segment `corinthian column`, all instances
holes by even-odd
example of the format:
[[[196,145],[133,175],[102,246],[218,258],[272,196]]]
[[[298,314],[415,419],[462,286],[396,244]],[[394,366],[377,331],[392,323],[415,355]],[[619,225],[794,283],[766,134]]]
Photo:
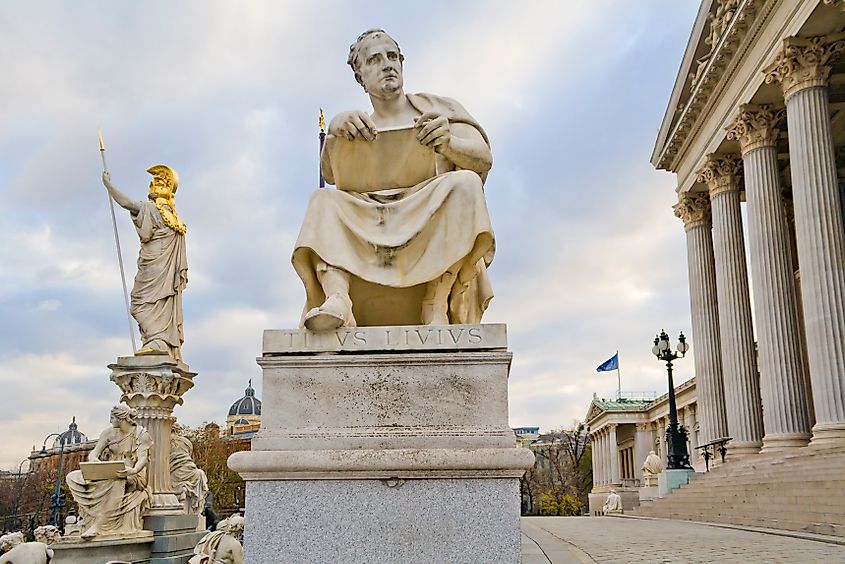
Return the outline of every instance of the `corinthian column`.
[[[617,424],[609,424],[608,448],[610,459],[610,483],[613,485],[617,485],[621,484],[621,480],[619,468],[618,443],[616,430],[617,428]]]
[[[738,140],[742,151],[749,228],[752,278],[754,290],[760,377],[765,435],[763,439],[763,451],[805,446],[811,437],[806,400],[805,380],[797,315],[795,286],[790,254],[790,241],[777,162],[778,126],[785,112],[766,106],[743,105],[735,122],[728,128],[728,138]]]
[[[729,435],[734,439],[727,445],[734,455],[756,454],[761,447],[763,432],[759,380],[756,365],[748,282],[740,205],[741,174],[742,162],[736,155],[709,155],[706,164],[699,172],[699,180],[707,183],[710,193],[713,228],[713,242],[716,273],[723,378]]]
[[[845,444],[845,231],[840,206],[829,112],[828,87],[831,60],[845,49],[845,33],[833,36],[806,38],[787,38],[777,60],[765,70],[767,83],[780,82],[786,100],[796,233],[808,358],[812,386],[816,423],[813,429],[813,444]]]
[[[676,216],[682,219],[686,230],[693,343],[695,347],[695,364],[696,384],[701,415],[702,442],[708,442],[718,438],[729,436],[725,406],[725,397],[723,381],[716,280],[713,249],[710,201],[707,195],[699,193],[685,193],[674,207]]]

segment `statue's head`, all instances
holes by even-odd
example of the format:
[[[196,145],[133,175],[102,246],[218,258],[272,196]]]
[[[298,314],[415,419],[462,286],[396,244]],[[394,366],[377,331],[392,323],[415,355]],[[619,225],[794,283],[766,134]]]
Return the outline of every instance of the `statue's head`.
[[[178,187],[178,176],[175,171],[166,165],[159,164],[151,167],[147,170],[153,177],[150,183],[149,190],[149,199],[154,200],[159,198],[172,199]]]
[[[218,523],[218,529],[223,531],[232,536],[237,537],[243,533],[245,525],[244,517],[237,515],[232,515],[220,523]],[[221,528],[221,523],[225,523]]]
[[[110,421],[114,427],[120,427],[121,424],[136,425],[137,411],[134,409],[124,405],[116,405],[111,409],[110,416]]]
[[[649,455],[656,456],[656,454],[654,450],[651,450],[649,454]]]
[[[357,82],[362,85],[367,93],[378,97],[402,90],[403,84],[403,65],[404,57],[397,42],[382,29],[370,29],[361,34],[351,46],[347,62],[353,70]]]
[[[60,537],[58,528],[52,525],[46,525],[36,528],[33,532],[36,542],[40,542],[48,545],[56,542]]]

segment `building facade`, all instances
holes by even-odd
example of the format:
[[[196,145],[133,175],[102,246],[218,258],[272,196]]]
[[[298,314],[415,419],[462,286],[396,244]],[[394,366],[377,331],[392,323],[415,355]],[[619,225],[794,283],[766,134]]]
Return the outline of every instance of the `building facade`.
[[[610,489],[615,490],[622,498],[625,510],[639,505],[640,494],[639,489],[643,482],[642,466],[651,449],[660,457],[665,468],[667,461],[666,432],[669,421],[668,393],[653,400],[625,399],[612,400],[600,399],[594,396],[585,419],[591,436],[592,452],[593,487],[589,497],[590,515],[600,515]],[[691,465],[698,470],[704,470],[704,462],[696,448],[701,444],[701,428],[698,416],[698,402],[695,377],[675,387],[678,422],[687,429]]]
[[[845,0],[705,0],[701,5],[652,157],[653,166],[676,174],[678,201],[674,211],[683,222],[687,240],[691,311],[702,442],[730,436],[729,453],[737,457],[813,446],[845,446],[845,246],[843,196],[845,161]]]

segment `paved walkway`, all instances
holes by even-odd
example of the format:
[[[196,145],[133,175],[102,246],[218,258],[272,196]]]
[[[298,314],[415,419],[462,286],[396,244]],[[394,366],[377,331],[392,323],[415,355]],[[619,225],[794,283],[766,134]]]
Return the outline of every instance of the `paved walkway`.
[[[738,563],[824,563],[845,562],[845,546],[804,539],[681,521],[601,517],[522,517],[523,547],[523,564],[550,564],[623,563],[674,564],[723,562]]]

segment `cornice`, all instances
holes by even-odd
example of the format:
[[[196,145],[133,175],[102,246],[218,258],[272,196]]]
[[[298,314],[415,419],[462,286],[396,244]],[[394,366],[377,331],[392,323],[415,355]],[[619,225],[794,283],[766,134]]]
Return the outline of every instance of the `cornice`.
[[[654,162],[656,168],[673,171],[677,169],[680,154],[692,139],[694,133],[698,131],[708,114],[705,110],[724,88],[723,79],[735,66],[745,53],[764,22],[779,0],[745,0],[739,2],[733,17],[725,27],[714,49],[692,77],[688,77],[685,87],[690,86],[691,92],[687,100],[681,103],[674,114],[678,116],[664,143],[661,151]]]

